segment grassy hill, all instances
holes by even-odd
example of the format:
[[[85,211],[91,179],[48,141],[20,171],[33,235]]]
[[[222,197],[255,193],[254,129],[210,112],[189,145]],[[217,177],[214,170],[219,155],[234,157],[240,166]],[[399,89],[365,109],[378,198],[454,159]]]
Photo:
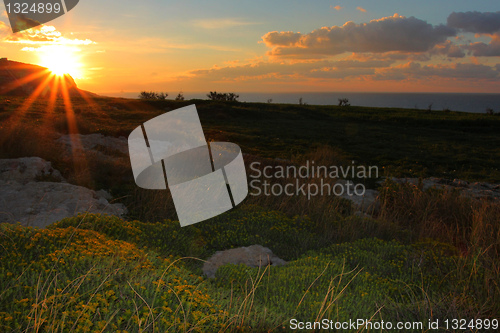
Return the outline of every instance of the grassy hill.
[[[226,103],[196,100],[179,102],[175,101],[143,101],[114,98],[96,97],[91,99],[92,103],[81,97],[72,99],[72,108],[80,133],[101,133],[114,136],[127,136],[133,129],[149,119],[166,111],[191,104],[196,104],[203,127],[208,140],[227,140],[239,144],[245,153],[272,158],[292,159],[325,145],[333,147],[341,160],[351,159],[385,169],[387,175],[425,177],[429,176],[500,182],[500,171],[497,162],[500,158],[500,116],[458,112],[352,107],[251,103]],[[55,130],[63,133],[68,131],[66,113],[62,100],[55,102],[53,113],[48,114],[49,100],[37,100],[22,116],[26,126],[32,125],[38,127],[43,119]],[[7,122],[19,116],[16,111],[23,103],[24,99],[0,97],[3,110],[0,114],[0,121]]]
[[[29,96],[33,93],[43,97],[48,97],[52,94],[62,96],[62,90],[60,86],[64,85],[65,89],[69,95],[76,95],[78,90],[77,86],[73,78],[68,73],[61,77],[54,76],[47,68],[35,65],[18,62],[2,58],[0,61],[0,95],[17,96]]]
[[[443,177],[499,182],[500,117],[491,115],[374,108],[195,101],[145,101],[100,97],[72,98],[70,106],[62,100],[32,100],[4,95],[0,100],[0,158],[39,156],[52,162],[70,182],[96,189],[105,188],[130,208],[128,220],[107,216],[87,215],[66,219],[43,230],[0,224],[0,332],[246,332],[289,331],[291,318],[302,321],[371,319],[378,322],[422,321],[425,327],[429,319],[491,319],[500,317],[499,255],[500,251],[500,206],[498,202],[466,198],[453,191],[437,190],[424,191],[417,186],[370,182],[369,187],[378,186],[381,194],[379,211],[371,218],[354,215],[349,202],[337,198],[247,199],[244,204],[228,213],[205,222],[180,229],[169,192],[139,190],[134,184],[127,156],[117,154],[113,160],[104,160],[90,152],[76,160],[61,153],[63,148],[54,140],[62,133],[68,133],[73,123],[81,134],[98,133],[115,136],[126,136],[143,122],[167,111],[195,103],[208,140],[229,141],[241,146],[247,161],[256,160],[272,165],[279,163],[300,163],[309,158],[325,164],[349,164],[353,159],[362,164],[379,166],[385,176]],[[276,255],[290,262],[286,266],[257,269],[232,265],[222,267],[213,281],[201,276],[201,262],[217,251],[253,244],[268,246]]]

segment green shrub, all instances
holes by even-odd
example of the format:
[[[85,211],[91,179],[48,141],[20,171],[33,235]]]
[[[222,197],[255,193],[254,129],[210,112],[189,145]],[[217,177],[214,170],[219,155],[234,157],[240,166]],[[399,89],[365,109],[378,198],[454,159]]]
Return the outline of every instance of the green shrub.
[[[2,285],[0,292],[0,332],[16,331],[85,332],[168,331],[175,332],[191,330],[197,332],[217,331],[223,322],[224,314],[200,285],[203,280],[175,264],[172,258],[159,257],[153,253],[144,252],[131,243],[111,239],[97,231],[78,229],[73,227],[44,229],[40,230],[5,224],[0,226],[0,278]],[[125,230],[121,234],[134,234],[135,230]]]
[[[433,243],[423,243],[414,246],[374,239],[363,239],[356,242],[334,245],[319,251],[312,251],[295,261],[289,262],[286,266],[261,268],[250,268],[243,265],[225,265],[218,269],[214,285],[220,288],[231,288],[240,298],[252,291],[253,301],[256,307],[265,308],[272,312],[281,314],[280,322],[284,323],[290,318],[296,318],[301,321],[313,321],[324,318],[339,321],[347,321],[353,318],[369,318],[375,314],[377,319],[397,321],[403,319],[409,321],[425,321],[433,316],[462,313],[471,314],[481,308],[482,304],[478,301],[461,304],[455,313],[448,313],[451,304],[458,299],[461,292],[471,287],[466,279],[460,280],[459,272],[456,268],[457,258],[449,255],[455,250],[443,244]],[[479,287],[480,279],[474,282],[475,287]]]

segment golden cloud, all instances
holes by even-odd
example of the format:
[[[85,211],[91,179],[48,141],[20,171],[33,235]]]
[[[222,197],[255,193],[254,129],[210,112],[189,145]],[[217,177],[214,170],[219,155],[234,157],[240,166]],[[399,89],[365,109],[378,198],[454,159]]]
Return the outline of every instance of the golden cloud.
[[[33,45],[66,45],[71,46],[86,45],[97,44],[89,39],[81,40],[83,39],[72,39],[64,37],[61,32],[57,31],[56,27],[43,25],[38,27],[30,29],[14,34],[12,34],[2,39],[2,41],[9,43]]]

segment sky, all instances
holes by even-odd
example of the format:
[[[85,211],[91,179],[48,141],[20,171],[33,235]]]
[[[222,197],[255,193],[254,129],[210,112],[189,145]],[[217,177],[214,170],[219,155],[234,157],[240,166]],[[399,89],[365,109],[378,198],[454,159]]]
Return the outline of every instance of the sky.
[[[4,3],[0,4],[0,57],[68,71],[81,89],[103,94],[137,92],[145,90],[162,91],[170,94],[213,91],[244,92],[454,92],[500,93],[500,3],[496,0],[462,1],[458,0],[420,1],[384,0],[375,1],[271,0],[233,1],[219,0],[202,1],[120,0],[80,0],[79,4],[65,15],[36,28],[12,34]]]

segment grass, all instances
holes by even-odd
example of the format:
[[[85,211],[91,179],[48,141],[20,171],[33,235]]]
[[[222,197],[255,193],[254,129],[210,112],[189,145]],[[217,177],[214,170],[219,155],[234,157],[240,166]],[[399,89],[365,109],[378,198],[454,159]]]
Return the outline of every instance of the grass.
[[[429,176],[500,182],[500,171],[498,167],[500,138],[497,134],[500,130],[500,118],[485,114],[380,108],[251,103],[227,103],[197,100],[187,101],[144,101],[99,97],[90,104],[83,98],[75,98],[72,102],[78,128],[81,133],[101,133],[114,136],[127,136],[135,128],[147,120],[166,111],[195,103],[208,141],[228,141],[238,143],[244,152],[262,157],[290,159],[307,154],[313,149],[326,145],[334,147],[340,156],[363,164],[376,165],[385,170],[386,175],[425,177]],[[50,124],[50,131],[67,132],[68,128],[63,101],[56,101],[53,113],[47,114],[48,101],[37,101],[21,115],[18,111],[24,99],[12,97],[0,97],[0,103],[7,103],[7,107],[0,114],[3,130],[21,117],[25,128],[32,127],[37,128],[43,123]]]
[[[375,315],[376,320],[395,321],[425,321],[429,318],[491,318],[498,314],[498,289],[484,253],[463,257],[455,247],[434,241],[416,242],[409,246],[395,240],[389,241],[366,237],[341,243],[311,247],[307,242],[293,246],[283,246],[297,235],[307,233],[309,221],[292,221],[278,213],[271,213],[255,207],[229,213],[226,223],[181,228],[172,221],[151,224],[98,215],[86,215],[65,219],[43,230],[3,224],[0,231],[2,293],[0,299],[2,331],[79,332],[119,331],[162,332],[197,331],[201,332],[285,330],[292,318],[302,321],[315,321],[325,318],[341,321]],[[214,280],[202,279],[195,268],[199,260],[182,257],[190,251],[202,259],[217,250],[257,243],[267,244],[280,256],[290,261],[286,266],[251,268],[241,265],[226,265],[219,269]],[[214,227],[221,231],[221,236],[213,240]]]
[[[159,257],[153,253],[138,249],[135,244],[111,239],[94,231],[72,228],[59,228],[39,230],[9,225],[2,225],[2,262],[9,262],[2,267],[1,273],[4,284],[1,295],[0,329],[4,332],[101,332],[106,330],[116,332],[139,331],[148,332],[162,327],[161,331],[191,331],[204,332],[206,327],[218,327],[218,318],[224,314],[203,289],[199,290],[200,278],[177,266],[171,257]]]
[[[72,183],[96,189],[106,188],[131,210],[126,220],[111,216],[86,215],[65,219],[41,230],[13,225],[0,224],[0,332],[287,332],[291,318],[302,321],[328,319],[339,321],[368,317],[375,321],[421,321],[426,323],[428,319],[491,319],[500,317],[500,205],[499,201],[470,199],[451,191],[431,189],[424,191],[418,186],[368,181],[366,185],[381,190],[380,206],[372,218],[356,216],[348,200],[329,197],[248,197],[245,203],[227,213],[202,223],[180,228],[169,191],[144,191],[135,187],[127,157],[99,147],[98,152],[83,152],[75,157],[54,141],[60,133],[68,133],[68,120],[63,101],[56,100],[52,109],[46,100],[37,100],[28,108],[22,108],[24,99],[0,96],[0,158],[38,156],[50,161]],[[256,160],[265,165],[300,165],[313,159],[317,165],[349,165],[353,159],[362,165],[377,165],[385,176],[442,177],[499,182],[500,118],[486,115],[451,112],[350,107],[193,101],[142,101],[97,97],[90,102],[77,98],[71,102],[79,132],[124,136],[143,122],[168,110],[195,103],[208,140],[235,142],[243,148],[246,165]],[[289,263],[285,266],[253,268],[228,264],[220,268],[214,280],[202,278],[202,262],[217,251],[254,244],[264,245]],[[113,158],[103,159],[101,154],[108,154]]]

